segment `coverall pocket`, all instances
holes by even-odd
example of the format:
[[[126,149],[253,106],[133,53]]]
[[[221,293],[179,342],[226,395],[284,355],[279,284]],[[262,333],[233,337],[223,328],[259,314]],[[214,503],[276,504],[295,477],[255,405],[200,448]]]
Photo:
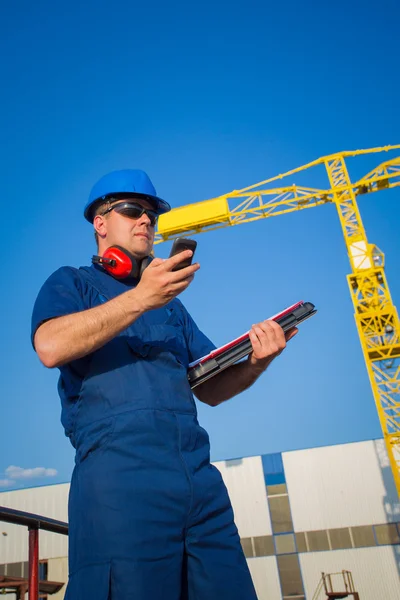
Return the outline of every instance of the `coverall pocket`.
[[[102,452],[106,449],[115,428],[115,417],[109,417],[97,421],[87,426],[77,429],[74,433],[74,442],[76,449],[76,464],[80,464],[91,456]]]
[[[187,367],[189,360],[188,350],[183,332],[179,324],[169,324],[175,321],[168,321],[168,323],[158,324],[145,324],[141,325],[141,332],[137,335],[128,336],[127,341],[132,351],[137,355],[150,360],[157,358],[160,353],[167,352],[173,355],[178,362]]]

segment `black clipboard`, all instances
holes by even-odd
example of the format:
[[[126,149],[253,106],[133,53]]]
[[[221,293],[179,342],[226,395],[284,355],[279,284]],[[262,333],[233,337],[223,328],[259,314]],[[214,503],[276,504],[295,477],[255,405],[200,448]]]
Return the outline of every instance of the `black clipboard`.
[[[237,362],[252,352],[252,347],[248,331],[245,334],[218,348],[207,355],[190,364],[188,370],[188,379],[192,389],[219,373],[231,365]],[[278,322],[282,329],[286,332],[295,327],[307,319],[314,315],[317,311],[313,303],[300,301],[274,316],[269,319]]]

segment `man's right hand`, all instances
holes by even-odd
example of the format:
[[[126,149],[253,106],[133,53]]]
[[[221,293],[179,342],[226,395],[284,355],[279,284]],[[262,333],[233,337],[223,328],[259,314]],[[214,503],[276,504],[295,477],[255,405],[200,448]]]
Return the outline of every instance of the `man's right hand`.
[[[188,250],[166,260],[154,259],[144,272],[138,286],[98,306],[82,311],[48,320],[41,325],[36,332],[34,340],[35,347],[41,361],[48,368],[58,367],[94,352],[127,328],[146,311],[163,306],[186,289],[194,278],[194,273],[201,267],[198,263],[177,271],[172,271],[180,262],[192,256],[192,251]]]
[[[190,250],[186,250],[166,260],[155,258],[145,270],[141,278],[140,282],[135,289],[135,295],[139,299],[144,311],[150,310],[162,307],[186,289],[192,281],[195,273],[200,267],[199,263],[195,263],[185,268],[175,271],[172,270],[183,261],[191,257],[194,253]]]

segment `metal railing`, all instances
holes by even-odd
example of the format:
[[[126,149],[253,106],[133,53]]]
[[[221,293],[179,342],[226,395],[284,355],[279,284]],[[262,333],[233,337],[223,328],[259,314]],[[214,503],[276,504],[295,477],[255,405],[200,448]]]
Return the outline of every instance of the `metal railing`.
[[[4,507],[0,507],[0,521],[6,522],[27,527],[29,538],[29,559],[28,582],[28,596],[29,600],[38,600],[39,596],[39,529],[63,535],[68,535],[68,524],[64,522],[48,518],[43,516],[12,509]]]
[[[335,573],[327,574],[321,573],[324,580],[324,586],[326,594],[333,593],[336,591],[342,591],[340,590],[335,590],[332,584],[332,577],[339,576],[343,578],[344,590],[349,593],[354,593],[355,591],[353,579],[351,571],[344,570],[339,573]]]
[[[340,592],[355,593],[354,581],[351,572],[346,570],[342,570],[341,572],[328,574],[324,573],[320,574],[322,575],[316,590],[313,597],[313,600],[318,600],[323,589],[326,595],[336,592]],[[343,583],[339,584],[339,587],[344,586],[344,589],[333,588],[337,587],[332,584],[332,578],[336,578],[335,577],[343,580]]]

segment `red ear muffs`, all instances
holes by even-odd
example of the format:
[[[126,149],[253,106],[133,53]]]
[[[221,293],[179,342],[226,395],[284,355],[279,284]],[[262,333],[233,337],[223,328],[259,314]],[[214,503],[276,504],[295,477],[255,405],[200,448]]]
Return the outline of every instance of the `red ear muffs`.
[[[107,272],[117,279],[131,278],[140,279],[141,276],[145,268],[150,264],[152,257],[149,256],[139,261],[133,257],[131,253],[122,247],[117,245],[109,247],[102,256],[93,255],[92,262],[101,265],[105,270]]]

